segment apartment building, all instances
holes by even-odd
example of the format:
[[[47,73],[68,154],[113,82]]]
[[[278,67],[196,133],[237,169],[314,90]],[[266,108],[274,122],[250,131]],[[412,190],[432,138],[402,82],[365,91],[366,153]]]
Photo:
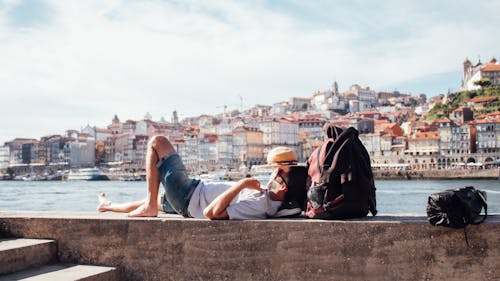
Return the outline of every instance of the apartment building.
[[[418,132],[408,138],[408,148],[406,152],[407,154],[415,156],[422,155],[434,155],[439,154],[439,133],[436,131],[428,131],[424,132]]]
[[[113,135],[107,138],[104,142],[104,154],[105,152],[104,161],[107,162],[124,162],[124,156],[126,148],[129,142],[129,138],[130,134],[116,134],[118,135]]]
[[[263,134],[263,144],[266,146],[274,146],[283,145],[296,146],[298,143],[298,138],[299,124],[295,122],[283,119],[271,119],[269,120],[264,120],[260,122],[259,127]]]
[[[439,149],[440,155],[450,155],[452,152],[452,127],[455,126],[453,121],[448,118],[442,118],[435,121],[436,125],[437,123],[439,138]]]
[[[464,123],[459,125],[453,126],[451,128],[451,146],[450,148],[452,153],[457,154],[467,154],[476,152],[476,127],[468,123]]]
[[[222,134],[218,134],[217,149],[217,161],[220,165],[225,166],[231,168],[237,168],[236,166],[238,161],[235,160],[237,160],[233,152],[233,137],[232,133],[226,133]]]
[[[372,157],[381,156],[382,154],[381,133],[367,133],[365,134],[359,134],[359,138],[363,144],[370,155]]]
[[[452,112],[450,115],[450,119],[454,121],[456,123],[463,123],[468,121],[472,121],[474,119],[473,115],[474,115],[472,110],[470,108],[466,107],[461,107],[452,111]]]
[[[217,146],[218,136],[215,134],[200,134],[199,142],[198,147],[198,160],[201,170],[206,171],[210,171],[214,170],[217,166]]]
[[[298,124],[298,130],[304,132],[306,132],[308,137],[312,139],[316,139],[323,140],[324,136],[323,128],[326,122],[327,121],[323,118],[316,117],[313,117],[309,118],[299,118],[297,122]]]
[[[249,168],[250,166],[255,165],[264,164],[264,153],[263,132],[255,127],[241,126],[233,129],[233,148],[234,156],[238,159],[239,163],[244,165]]]
[[[13,140],[5,143],[5,144],[9,149],[9,162],[11,165],[22,164],[28,164],[34,161],[37,157],[35,148],[35,144],[37,147],[39,141],[35,139],[21,138],[17,138]]]
[[[476,136],[476,147],[477,153],[496,153],[500,152],[500,117],[496,118],[492,117],[482,119],[475,122]]]
[[[362,118],[358,117],[353,117],[349,118],[349,126],[354,128],[358,130],[360,134],[374,133],[375,129],[375,123],[373,119]]]
[[[299,136],[299,123],[285,119],[267,119],[269,120],[264,120],[259,124],[259,128],[262,132],[263,154],[266,155],[269,151],[275,147],[280,146],[287,146],[293,149],[298,152]]]
[[[70,138],[65,144],[63,149],[64,153],[64,159],[66,163],[68,163],[71,168],[90,167],[95,166],[95,139],[91,136],[86,134],[82,134],[74,138]]]

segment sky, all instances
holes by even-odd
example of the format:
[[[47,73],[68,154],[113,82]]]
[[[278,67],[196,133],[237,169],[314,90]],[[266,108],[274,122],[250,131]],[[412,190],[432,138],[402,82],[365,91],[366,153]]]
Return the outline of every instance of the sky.
[[[215,1],[64,0],[0,0],[0,144],[16,137],[38,138],[51,134],[61,134],[68,129],[80,129],[87,125],[103,127],[109,124],[116,113],[121,120],[141,120],[148,111],[155,120],[170,119],[175,109],[181,118],[195,115],[223,113],[224,105],[234,109],[247,108],[256,104],[272,104],[293,97],[311,97],[314,92],[329,89],[336,80],[341,91],[347,90],[353,83],[379,91],[398,91],[415,95],[421,93],[432,96],[459,88],[462,76],[462,62],[468,57],[474,64],[479,58],[484,62],[500,54],[499,20],[500,1],[321,1],[274,0],[264,1]]]

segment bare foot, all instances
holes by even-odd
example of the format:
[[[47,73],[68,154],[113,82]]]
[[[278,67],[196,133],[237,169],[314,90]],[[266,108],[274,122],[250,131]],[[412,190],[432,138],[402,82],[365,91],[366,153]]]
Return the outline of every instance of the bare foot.
[[[148,208],[148,206],[144,204],[135,209],[127,214],[128,217],[157,217],[158,213],[158,209],[156,208]]]
[[[113,203],[107,199],[105,193],[102,193],[98,195],[99,203],[97,210],[100,212],[104,212],[108,211],[108,207]]]

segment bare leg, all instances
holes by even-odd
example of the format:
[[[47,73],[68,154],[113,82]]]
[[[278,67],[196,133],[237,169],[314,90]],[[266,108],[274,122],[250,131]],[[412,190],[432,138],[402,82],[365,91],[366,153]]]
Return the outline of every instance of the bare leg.
[[[105,212],[109,211],[114,212],[127,213],[132,211],[143,205],[145,203],[145,199],[140,201],[127,202],[123,203],[113,203],[112,201],[108,200],[105,193],[101,193],[98,197],[99,201],[99,204],[97,210],[100,212]],[[159,209],[161,202],[161,197],[162,196],[158,195],[157,204]]]
[[[147,185],[148,193],[146,199],[143,204],[139,206],[127,215],[131,217],[157,217],[159,207],[158,204],[158,193],[160,182],[160,176],[156,166],[160,159],[175,152],[175,150],[169,141],[164,136],[155,136],[149,141],[146,159],[146,165]]]
[[[115,212],[127,213],[134,210],[140,206],[144,204],[145,200],[128,202],[122,203],[114,203],[107,199],[106,194],[102,193],[98,196],[99,200],[99,204],[97,210],[100,212],[104,212],[108,211]]]

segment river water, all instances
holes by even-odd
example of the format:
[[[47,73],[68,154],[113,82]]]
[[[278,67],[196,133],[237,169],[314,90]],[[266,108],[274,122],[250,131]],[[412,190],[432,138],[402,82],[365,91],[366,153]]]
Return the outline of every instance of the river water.
[[[19,181],[0,181],[0,211],[24,210],[29,211],[53,211],[96,212],[97,196],[100,192],[106,192],[110,200],[118,202],[137,200],[145,197],[146,182],[104,181],[41,181],[37,182]],[[429,194],[449,189],[467,186],[473,186],[487,192],[488,213],[500,214],[500,180],[380,180],[376,182],[377,192],[377,201],[379,214],[408,214],[425,215],[427,198]]]

